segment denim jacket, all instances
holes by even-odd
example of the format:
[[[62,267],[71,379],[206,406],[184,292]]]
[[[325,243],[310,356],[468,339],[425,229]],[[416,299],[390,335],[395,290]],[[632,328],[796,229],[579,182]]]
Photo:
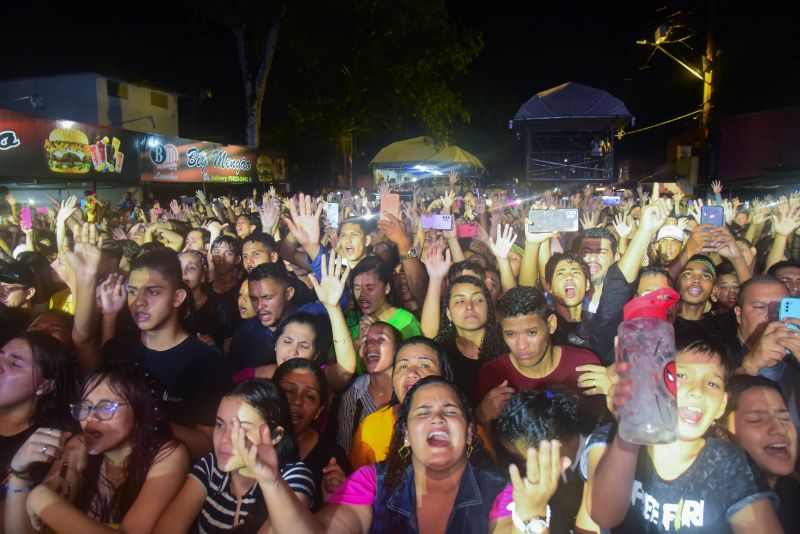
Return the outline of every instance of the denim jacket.
[[[467,533],[487,533],[489,529],[489,513],[496,497],[508,482],[490,470],[474,469],[467,463],[447,525],[446,534]],[[409,465],[396,488],[386,488],[384,484],[386,473],[386,462],[376,464],[377,491],[373,507],[373,520],[371,532],[415,533],[419,531],[416,515],[416,500],[413,467]]]

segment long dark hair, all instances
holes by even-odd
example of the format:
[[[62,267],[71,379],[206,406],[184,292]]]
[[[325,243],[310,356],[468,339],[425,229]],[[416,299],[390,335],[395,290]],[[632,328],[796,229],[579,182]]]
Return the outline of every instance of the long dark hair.
[[[226,397],[237,397],[248,404],[258,412],[268,426],[273,437],[278,426],[283,427],[283,436],[275,446],[279,464],[281,468],[287,463],[299,461],[299,452],[286,396],[276,381],[260,378],[253,378],[238,383],[235,387]],[[237,532],[257,532],[268,516],[268,510],[262,493],[259,488],[255,494],[256,501],[252,508],[252,512],[247,516],[242,524],[234,529]],[[283,365],[296,361],[308,361],[306,360],[293,359]]]
[[[178,444],[173,438],[170,426],[166,419],[157,393],[158,387],[141,366],[127,362],[114,362],[102,366],[87,378],[82,389],[82,399],[102,383],[106,383],[111,391],[125,399],[133,419],[129,440],[131,451],[124,463],[125,479],[108,501],[102,498],[99,488],[107,483],[101,472],[104,456],[98,455],[89,457],[83,483],[76,498],[76,504],[81,510],[90,511],[102,523],[119,523],[138,497],[150,469],[156,461],[173,451]]]
[[[32,426],[50,426],[63,429],[74,428],[69,411],[69,405],[77,396],[77,378],[74,364],[68,353],[56,339],[44,333],[35,331],[22,333],[14,338],[26,341],[31,349],[34,375],[34,385],[47,380],[52,381],[52,385],[46,388],[44,393],[38,397],[35,403],[31,421]]]
[[[468,460],[473,467],[478,469],[489,468],[492,462],[477,431],[477,421],[470,403],[465,394],[453,383],[440,376],[432,375],[419,380],[409,391],[400,407],[388,450],[386,459],[387,471],[384,486],[387,490],[386,497],[392,494],[390,490],[396,487],[402,478],[405,471],[411,464],[411,453],[404,458],[400,456],[399,451],[403,447],[409,414],[414,395],[425,386],[433,384],[443,384],[452,389],[456,394],[466,419],[467,427],[472,427],[473,435],[471,443],[472,450],[469,454]]]
[[[286,361],[277,367],[274,373],[272,381],[279,386],[282,379],[291,373],[296,371],[307,372],[313,375],[316,380],[320,398],[320,406],[326,409],[328,402],[328,382],[324,372],[316,361],[299,358],[294,358]]]
[[[366,256],[352,270],[350,276],[350,287],[354,286],[355,278],[360,275],[371,272],[375,274],[380,281],[388,285],[390,290],[386,297],[388,304],[396,308],[402,308],[402,302],[395,287],[392,270],[379,256]],[[355,293],[353,289],[353,298],[355,301]],[[356,304],[356,310],[361,311]]]
[[[238,397],[258,412],[268,426],[273,437],[278,426],[283,427],[283,436],[275,446],[276,452],[278,457],[279,465],[299,460],[298,446],[295,437],[287,400],[283,390],[279,387],[272,380],[260,378],[253,378],[238,383],[226,397]]]
[[[450,355],[455,355],[460,353],[457,346],[458,335],[454,323],[446,316],[452,289],[456,284],[468,284],[479,288],[482,292],[487,303],[487,319],[484,328],[484,335],[479,350],[479,360],[490,360],[507,351],[500,327],[497,321],[490,293],[483,282],[474,276],[462,275],[454,279],[442,297],[440,312],[440,330],[435,339],[445,350]]]

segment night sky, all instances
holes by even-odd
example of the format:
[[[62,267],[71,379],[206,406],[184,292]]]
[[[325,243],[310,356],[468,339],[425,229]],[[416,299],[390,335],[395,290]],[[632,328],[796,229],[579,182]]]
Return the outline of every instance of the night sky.
[[[675,117],[699,107],[702,95],[702,83],[660,52],[647,61],[652,49],[634,43],[639,39],[653,40],[655,27],[669,18],[697,35],[687,41],[694,49],[672,47],[698,66],[710,20],[716,46],[720,51],[715,70],[717,110],[721,116],[799,104],[800,56],[794,39],[796,21],[771,7],[768,13],[754,10],[770,2],[734,9],[731,2],[718,2],[714,17],[709,17],[708,2],[471,2],[449,2],[451,13],[465,26],[481,30],[485,46],[467,78],[457,85],[473,118],[456,143],[481,157],[495,176],[515,176],[522,171],[522,148],[506,125],[519,106],[536,93],[570,80],[603,89],[621,99],[636,118],[637,128]],[[80,71],[96,71],[134,81],[144,80],[191,97],[205,87],[213,92],[213,99],[196,105],[199,124],[188,127],[190,136],[221,138],[232,144],[244,142],[243,98],[233,38],[222,23],[194,13],[189,2],[116,2],[59,4],[59,9],[39,4],[4,6],[4,48],[0,61],[0,79]],[[617,147],[618,159],[630,158],[660,162],[665,160],[667,136],[693,126],[689,120],[624,139]],[[279,103],[268,102],[266,120],[282,114]],[[189,104],[180,110],[188,120],[195,110]]]

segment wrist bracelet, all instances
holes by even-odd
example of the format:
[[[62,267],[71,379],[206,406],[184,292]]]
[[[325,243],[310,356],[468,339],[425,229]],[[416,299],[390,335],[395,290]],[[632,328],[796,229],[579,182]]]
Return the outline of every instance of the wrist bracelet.
[[[10,487],[10,486],[7,480],[4,485],[4,488],[7,493],[17,494],[26,492],[31,490],[35,486],[32,482],[22,488],[16,489]]]
[[[30,479],[28,471],[18,471],[10,467],[8,469],[8,475],[18,479],[24,480],[28,480]]]

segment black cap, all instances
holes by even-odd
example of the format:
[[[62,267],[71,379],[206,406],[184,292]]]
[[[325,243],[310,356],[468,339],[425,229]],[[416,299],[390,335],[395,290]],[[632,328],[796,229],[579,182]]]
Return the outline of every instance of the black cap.
[[[35,286],[35,277],[32,271],[26,266],[20,262],[14,261],[0,265],[0,282],[12,284],[20,284],[28,288]]]

